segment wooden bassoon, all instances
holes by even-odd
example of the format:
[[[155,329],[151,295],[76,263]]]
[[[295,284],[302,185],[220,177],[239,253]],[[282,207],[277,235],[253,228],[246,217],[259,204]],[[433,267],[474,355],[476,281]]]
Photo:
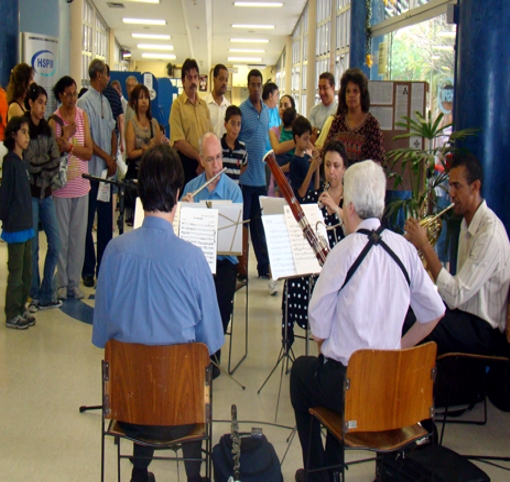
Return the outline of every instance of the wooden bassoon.
[[[306,239],[314,251],[320,266],[324,265],[327,256],[330,250],[325,240],[316,234],[307,220],[304,211],[297,200],[291,187],[286,177],[277,162],[273,151],[271,150],[264,156],[263,161],[267,163],[281,192],[289,205],[294,217],[301,228]]]

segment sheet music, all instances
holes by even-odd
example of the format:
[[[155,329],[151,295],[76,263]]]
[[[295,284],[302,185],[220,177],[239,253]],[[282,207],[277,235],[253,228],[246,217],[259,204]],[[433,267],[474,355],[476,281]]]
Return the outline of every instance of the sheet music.
[[[214,209],[192,208],[182,204],[180,211],[179,238],[190,242],[202,250],[210,267],[213,274],[216,274],[217,244],[218,216],[218,210]]]
[[[135,205],[134,218],[133,225],[133,229],[136,229],[142,226],[144,218],[144,212],[142,203],[140,198],[136,197]]]
[[[262,216],[262,220],[265,232],[268,251],[271,266],[271,270],[273,279],[278,279],[294,276],[298,275],[295,265],[292,253],[291,243],[289,234],[285,220],[285,216],[281,213],[276,215]]]
[[[285,220],[290,238],[292,253],[297,273],[319,273],[321,268],[313,250],[304,236],[301,228],[295,219],[289,206],[284,206]],[[318,207],[315,205],[307,205],[314,209],[318,212],[312,214],[312,209],[305,210],[305,205],[302,206],[309,223],[315,231],[316,220],[319,220]]]
[[[263,196],[259,196],[259,200],[262,208],[263,214],[264,215],[284,214],[284,206],[288,204],[285,198],[279,198]]]

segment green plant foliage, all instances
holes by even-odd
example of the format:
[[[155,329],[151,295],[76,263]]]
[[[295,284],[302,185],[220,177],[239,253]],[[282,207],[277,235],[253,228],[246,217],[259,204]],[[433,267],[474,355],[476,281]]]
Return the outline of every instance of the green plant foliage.
[[[411,198],[407,200],[396,200],[388,205],[387,212],[390,216],[402,208],[405,212],[406,217],[411,216],[418,218],[436,211],[436,189],[444,189],[444,183],[448,178],[448,170],[447,157],[460,149],[455,146],[455,142],[462,140],[469,136],[476,135],[478,129],[464,129],[448,133],[453,124],[441,125],[444,116],[441,112],[437,117],[433,118],[430,110],[425,117],[417,110],[413,117],[403,117],[401,122],[395,124],[403,128],[408,132],[395,136],[393,140],[418,137],[424,139],[424,148],[409,147],[392,150],[387,153],[387,165],[390,171],[389,177],[394,183],[393,188],[395,189],[403,183],[403,176],[406,169],[410,169],[411,191]],[[434,167],[436,163],[441,163],[444,169],[442,173],[434,173]],[[396,164],[401,161],[401,172],[396,172]],[[448,137],[447,142],[438,142],[439,138],[443,138]]]

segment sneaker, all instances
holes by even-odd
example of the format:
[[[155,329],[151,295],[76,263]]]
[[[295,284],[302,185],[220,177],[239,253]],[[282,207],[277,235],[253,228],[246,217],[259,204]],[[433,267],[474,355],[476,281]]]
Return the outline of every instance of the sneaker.
[[[35,299],[32,299],[28,307],[28,311],[31,313],[35,313],[38,311],[39,307],[39,300]]]
[[[10,328],[19,329],[21,330],[28,329],[30,325],[28,321],[24,319],[21,315],[17,315],[17,316],[11,319],[6,321],[6,327]]]
[[[54,299],[47,304],[39,304],[39,310],[43,310],[56,308],[60,308],[63,304],[62,300]]]
[[[68,295],[76,299],[82,299],[86,296],[85,295],[79,287],[73,287],[75,288],[70,288],[68,291]]]
[[[61,287],[57,289],[57,299],[62,300],[66,300],[68,295],[68,292],[67,287]]]
[[[274,296],[278,294],[277,284],[276,280],[270,279],[268,283],[268,289],[269,295]]]
[[[24,319],[28,322],[29,326],[34,326],[36,323],[36,319],[34,315],[28,310],[27,310],[23,313],[22,318]]]

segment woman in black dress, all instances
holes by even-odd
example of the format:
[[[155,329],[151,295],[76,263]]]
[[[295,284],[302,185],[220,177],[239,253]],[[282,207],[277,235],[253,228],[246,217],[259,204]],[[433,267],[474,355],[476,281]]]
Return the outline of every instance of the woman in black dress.
[[[342,217],[343,176],[348,166],[348,160],[345,148],[341,142],[333,140],[326,144],[322,152],[324,172],[326,181],[325,185],[317,191],[308,192],[303,201],[304,204],[319,203],[323,214],[325,223],[328,228],[328,239],[331,250],[344,236]],[[294,322],[304,329],[308,327],[308,312],[310,276],[286,280],[288,287],[287,297],[288,301],[288,322],[287,339],[290,347],[293,343],[294,339]],[[285,295],[286,291],[285,287],[282,302],[282,313],[283,319],[282,336],[285,340]]]

